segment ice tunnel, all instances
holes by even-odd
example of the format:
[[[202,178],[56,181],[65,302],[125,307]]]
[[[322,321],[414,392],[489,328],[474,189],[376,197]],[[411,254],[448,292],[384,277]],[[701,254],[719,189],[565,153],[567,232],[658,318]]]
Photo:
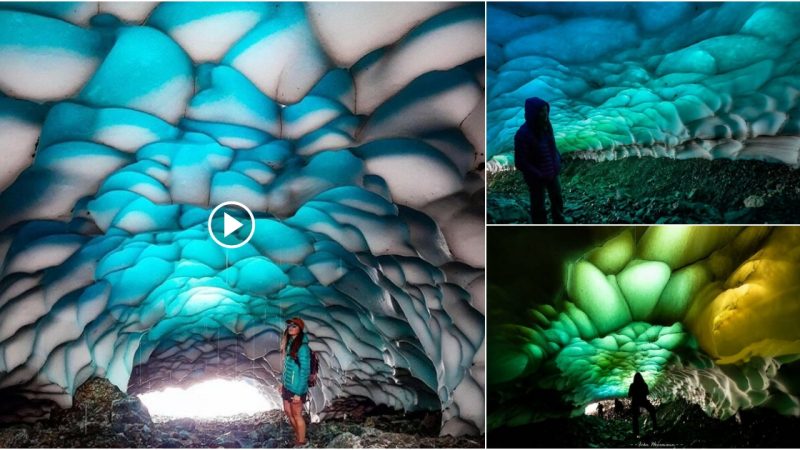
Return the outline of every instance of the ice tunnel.
[[[600,400],[626,397],[635,372],[642,373],[653,397],[662,402],[680,400],[697,405],[711,418],[724,419],[753,408],[771,409],[785,416],[800,417],[800,302],[800,229],[796,227],[734,227],[666,226],[645,228],[599,228],[517,229],[504,239],[489,230],[488,263],[500,273],[488,284],[489,318],[488,428],[513,427],[557,417],[574,417],[584,414],[584,407]],[[531,262],[529,248],[539,247],[541,258]]]
[[[800,105],[798,101],[800,44],[796,23],[800,20],[800,4],[793,2],[677,2],[543,3],[490,3],[487,12],[487,63],[489,90],[487,112],[488,166],[491,171],[513,168],[513,136],[524,120],[522,107],[526,98],[537,96],[551,102],[551,118],[559,151],[572,157],[601,161],[637,156],[771,161],[796,167],[800,164]]]
[[[277,345],[287,317],[300,316],[307,322],[312,348],[320,357],[320,382],[311,392],[311,409],[317,412],[335,398],[359,395],[400,410],[442,410],[441,434],[482,434],[484,425],[484,4],[412,3],[20,3],[0,4],[0,358],[0,417],[13,421],[43,418],[55,407],[70,407],[74,391],[90,377],[105,377],[124,391],[137,393],[214,378],[248,378],[277,403],[276,379],[281,363]],[[213,206],[233,199],[254,211],[257,232],[247,245],[229,250],[212,243],[205,224]]]

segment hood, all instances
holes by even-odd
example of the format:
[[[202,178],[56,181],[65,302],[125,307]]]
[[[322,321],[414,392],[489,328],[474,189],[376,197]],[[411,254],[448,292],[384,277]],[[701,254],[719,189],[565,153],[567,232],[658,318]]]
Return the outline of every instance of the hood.
[[[533,124],[541,109],[548,107],[549,109],[549,104],[545,101],[537,97],[533,97],[526,100],[525,105],[525,121],[529,124]]]

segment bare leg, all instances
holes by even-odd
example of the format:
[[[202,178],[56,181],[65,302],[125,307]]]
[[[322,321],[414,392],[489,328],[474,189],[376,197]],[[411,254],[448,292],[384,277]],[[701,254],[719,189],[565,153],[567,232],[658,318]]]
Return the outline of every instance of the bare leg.
[[[284,410],[289,422],[293,429],[293,431],[296,436],[297,432],[297,425],[292,411],[291,402],[287,400],[284,400]]]
[[[296,425],[295,430],[297,438],[297,443],[302,444],[306,443],[306,424],[304,419],[302,415],[303,409],[303,403],[299,399],[291,401],[291,406],[292,414],[294,418]]]

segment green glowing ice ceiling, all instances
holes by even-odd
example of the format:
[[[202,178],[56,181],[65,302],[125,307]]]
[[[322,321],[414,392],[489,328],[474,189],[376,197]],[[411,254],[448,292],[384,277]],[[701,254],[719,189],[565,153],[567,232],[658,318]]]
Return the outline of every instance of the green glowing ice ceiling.
[[[514,256],[510,246],[501,247],[507,254],[491,250],[494,240],[490,232],[489,266],[503,271],[504,265],[516,266],[517,279],[499,277],[490,283],[489,364],[490,402],[490,427],[534,421],[555,413],[559,408],[534,403],[547,392],[556,392],[566,411],[579,412],[585,404],[598,399],[624,396],[635,372],[642,372],[655,395],[663,399],[682,397],[701,405],[707,413],[725,418],[742,408],[764,405],[785,414],[800,415],[800,382],[780,370],[800,356],[800,229],[793,227],[707,227],[673,226],[609,230],[614,234],[585,237],[592,231],[585,228],[518,231],[507,239],[518,241],[521,249],[539,246],[550,268],[516,265],[530,256]],[[587,242],[580,251],[558,250],[555,243],[576,239]]]

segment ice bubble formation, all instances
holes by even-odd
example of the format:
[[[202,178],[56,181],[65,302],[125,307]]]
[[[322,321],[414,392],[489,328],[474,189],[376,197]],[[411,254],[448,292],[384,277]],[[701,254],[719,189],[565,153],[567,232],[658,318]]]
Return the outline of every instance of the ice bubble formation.
[[[360,395],[403,410],[442,408],[442,434],[482,433],[484,424],[484,199],[484,13],[482,4],[120,3],[10,3],[0,6],[0,155],[0,390],[40,404],[68,407],[75,389],[92,376],[105,377],[125,391],[141,392],[161,386],[188,383],[213,375],[251,378],[277,403],[278,338],[287,317],[303,316],[321,361],[321,384],[310,392],[314,412],[337,396]],[[206,220],[214,205],[230,199],[242,202],[255,212],[257,233],[247,245],[231,251],[217,246],[206,232]],[[34,419],[48,414],[46,406],[1,412],[8,419]]]
[[[575,157],[600,161],[632,156],[717,159],[755,159],[787,164],[796,167],[800,164],[800,74],[796,64],[800,57],[800,33],[795,25],[800,18],[800,7],[795,3],[653,3],[596,3],[576,5],[544,3],[500,3],[489,5],[487,12],[487,59],[489,90],[487,112],[489,170],[513,168],[513,135],[524,121],[523,106],[525,98],[539,96],[551,103],[551,118],[560,152]]]
[[[800,312],[796,299],[800,288],[800,231],[792,227],[674,227],[651,227],[643,233],[627,229],[567,264],[564,294],[553,300],[540,299],[519,324],[506,324],[490,336],[489,380],[502,406],[490,411],[489,428],[533,422],[556,415],[581,414],[587,404],[602,399],[625,397],[634,374],[641,371],[653,395],[662,400],[682,398],[701,406],[707,414],[726,419],[741,409],[763,406],[787,415],[800,415],[800,387],[797,382],[800,335],[797,325]],[[552,400],[531,407],[533,392],[557,392],[560,407]],[[489,298],[513,298],[513,294],[490,284]]]

